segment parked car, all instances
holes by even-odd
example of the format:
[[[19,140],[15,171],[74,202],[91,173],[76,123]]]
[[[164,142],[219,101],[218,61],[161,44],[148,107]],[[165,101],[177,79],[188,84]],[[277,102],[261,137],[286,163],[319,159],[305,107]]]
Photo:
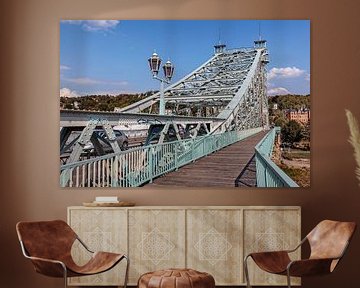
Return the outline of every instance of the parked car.
[[[97,138],[105,153],[109,153],[113,152],[113,150],[111,146],[107,136],[104,130],[100,129],[98,129],[93,131],[94,134],[95,132],[96,138]],[[125,133],[120,130],[116,130],[114,129],[116,140],[121,150],[123,151],[128,149],[128,145],[129,141],[127,136]],[[95,151],[94,145],[90,140],[84,147],[84,151],[86,152],[90,152],[91,153]]]

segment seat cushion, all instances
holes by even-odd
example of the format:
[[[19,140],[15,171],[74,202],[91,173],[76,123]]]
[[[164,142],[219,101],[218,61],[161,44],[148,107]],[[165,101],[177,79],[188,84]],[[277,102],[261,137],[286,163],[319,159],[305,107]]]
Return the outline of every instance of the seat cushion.
[[[83,276],[95,274],[104,272],[110,269],[116,265],[120,261],[124,258],[124,254],[119,254],[107,252],[95,252],[90,260],[83,266],[77,266],[72,260],[66,263],[68,270],[68,277]]]
[[[264,270],[270,273],[281,274],[286,274],[286,270],[287,266],[291,261],[287,252],[285,251],[277,251],[275,252],[265,252],[251,253],[250,255],[258,266],[263,270]]]
[[[138,288],[189,288],[187,287],[196,288],[211,288],[215,287],[215,281],[212,275],[204,272],[200,272],[192,269],[166,269],[147,273],[142,275],[139,279],[138,284]]]

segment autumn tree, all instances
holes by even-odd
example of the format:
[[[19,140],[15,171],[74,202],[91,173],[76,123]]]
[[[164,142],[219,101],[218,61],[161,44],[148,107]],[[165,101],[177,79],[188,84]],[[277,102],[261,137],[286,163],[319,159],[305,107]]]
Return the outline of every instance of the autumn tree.
[[[301,124],[294,120],[290,120],[287,124],[285,124],[281,131],[282,133],[282,141],[285,142],[290,143],[299,142],[302,138],[303,134],[302,133],[303,128]]]

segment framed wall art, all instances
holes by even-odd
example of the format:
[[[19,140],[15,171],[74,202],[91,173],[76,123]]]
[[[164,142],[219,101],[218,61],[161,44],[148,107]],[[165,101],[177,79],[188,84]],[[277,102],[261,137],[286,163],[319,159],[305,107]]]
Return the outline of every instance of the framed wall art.
[[[60,187],[107,187],[176,186],[209,187],[213,186],[242,187],[310,187],[310,110],[310,20],[61,20],[60,28]]]

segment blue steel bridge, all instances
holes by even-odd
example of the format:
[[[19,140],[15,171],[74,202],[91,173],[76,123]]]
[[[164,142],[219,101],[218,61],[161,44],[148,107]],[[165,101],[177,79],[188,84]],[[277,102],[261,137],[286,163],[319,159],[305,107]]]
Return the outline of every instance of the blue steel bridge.
[[[269,61],[266,40],[256,40],[252,48],[226,49],[226,45],[215,45],[214,55],[206,62],[174,84],[168,86],[164,91],[166,115],[158,115],[160,98],[159,92],[123,108],[118,112],[102,112],[67,110],[60,110],[60,155],[68,153],[60,168],[60,186],[65,187],[136,187],[146,185],[190,185],[196,183],[202,186],[247,186],[270,187],[297,187],[296,183],[270,160],[275,140],[279,131],[277,127],[270,129],[269,125],[266,86],[266,65]],[[148,129],[145,145],[121,151],[112,127],[117,126],[137,127],[139,123],[146,124]],[[91,141],[98,155],[84,160],[84,148]],[[110,155],[104,152],[99,141],[106,141],[112,149]],[[104,130],[103,137],[93,131],[99,128]]]

